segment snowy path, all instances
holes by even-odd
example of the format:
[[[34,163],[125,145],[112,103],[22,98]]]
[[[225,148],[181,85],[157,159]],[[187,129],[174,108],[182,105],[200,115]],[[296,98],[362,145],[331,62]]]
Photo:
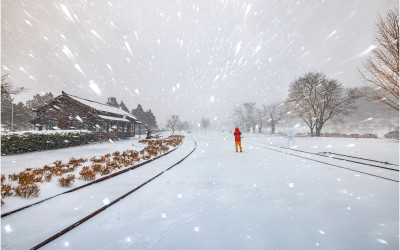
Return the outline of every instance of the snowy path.
[[[44,247],[44,249],[64,249],[68,246],[73,249],[231,249],[397,249],[399,245],[399,184],[393,182],[368,176],[279,153],[244,144],[245,153],[235,153],[232,139],[227,140],[221,135],[215,134],[208,137],[197,137],[198,148],[192,155],[179,165],[128,197],[100,214]]]
[[[2,219],[2,249],[27,249],[32,247],[76,222],[91,213],[105,205],[156,175],[167,168],[186,155],[194,148],[194,143],[190,140],[184,142],[178,149],[166,156],[133,170],[105,181],[74,192],[62,195],[35,206],[11,215]]]

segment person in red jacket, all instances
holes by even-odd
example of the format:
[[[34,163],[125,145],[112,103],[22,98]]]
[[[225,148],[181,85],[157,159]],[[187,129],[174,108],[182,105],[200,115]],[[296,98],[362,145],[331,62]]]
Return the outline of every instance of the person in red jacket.
[[[235,137],[235,144],[236,152],[238,152],[238,145],[240,148],[240,152],[242,152],[241,139],[241,134],[243,134],[239,131],[239,127],[238,129],[236,126],[234,135]]]

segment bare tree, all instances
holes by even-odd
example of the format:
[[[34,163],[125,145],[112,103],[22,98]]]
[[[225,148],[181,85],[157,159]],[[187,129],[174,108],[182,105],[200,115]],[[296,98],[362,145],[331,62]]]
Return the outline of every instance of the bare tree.
[[[173,129],[172,130],[172,134],[174,134],[175,129],[178,128],[179,124],[181,123],[179,118],[180,117],[176,115],[172,115],[170,119],[167,122],[167,128]]]
[[[372,56],[367,57],[363,62],[363,71],[359,70],[363,78],[366,82],[366,87],[362,90],[363,95],[367,97],[368,100],[377,100],[399,111],[399,16],[399,12],[397,8],[387,11],[385,18],[379,15],[377,23],[375,22],[378,30],[375,39],[377,43],[377,47],[372,52]]]
[[[250,132],[250,128],[254,129],[253,130],[253,132],[255,132],[255,128],[257,124],[256,121],[256,112],[255,103],[244,103],[243,105],[242,103],[243,109],[243,113],[246,127],[248,132]]]
[[[266,111],[264,106],[261,108],[256,108],[255,116],[255,120],[258,127],[258,133],[261,133],[262,131],[262,129],[266,123],[265,119],[266,117]]]
[[[237,105],[234,110],[233,117],[233,122],[235,127],[244,127],[245,121],[243,109],[241,105]]]
[[[320,133],[325,123],[333,118],[339,119],[347,115],[356,108],[354,103],[360,96],[358,89],[349,89],[345,91],[341,84],[337,80],[329,79],[322,73],[318,72],[310,72],[292,82],[289,87],[289,96],[286,102],[287,107],[306,123],[310,129],[311,135],[313,135],[315,128],[316,136],[320,136]]]
[[[21,103],[22,104],[15,104],[13,103],[14,99],[11,95],[16,95],[27,90],[23,87],[18,87],[13,84],[9,79],[9,74],[6,74],[1,76],[1,120],[2,124],[9,126],[11,130],[14,130],[14,116],[17,110],[18,112],[22,106],[25,106]],[[27,119],[32,116],[22,116],[22,118]],[[13,110],[15,109],[14,108],[18,107],[18,109]],[[24,122],[27,123],[29,122]]]
[[[7,96],[10,95],[15,95],[28,90],[23,87],[16,87],[9,79],[9,74],[6,74],[1,76],[1,94],[2,98]]]
[[[264,105],[263,104],[263,108],[265,111],[266,115],[268,118],[268,124],[271,128],[271,134],[275,134],[275,130],[276,126],[282,118],[283,115],[282,112],[278,109],[284,104],[280,103],[274,103],[276,104]]]

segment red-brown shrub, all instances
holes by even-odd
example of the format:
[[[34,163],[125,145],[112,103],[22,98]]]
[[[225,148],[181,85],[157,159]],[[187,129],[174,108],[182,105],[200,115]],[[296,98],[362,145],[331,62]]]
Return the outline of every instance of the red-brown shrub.
[[[70,174],[65,177],[61,177],[58,181],[61,187],[71,187],[73,184],[75,180],[75,175],[71,174]]]
[[[8,179],[12,181],[17,181],[19,177],[19,175],[14,173],[13,174],[9,174]]]
[[[1,184],[1,197],[4,198],[8,196],[12,196],[13,195],[12,186],[9,184]]]
[[[51,171],[53,174],[53,175],[57,176],[61,176],[67,172],[62,168],[55,166],[57,167],[53,167],[52,166]]]
[[[79,174],[80,174],[80,178],[87,181],[94,180],[96,176],[95,172],[88,167],[86,166],[84,167],[83,167]]]
[[[122,168],[122,165],[117,162],[114,161],[112,162],[107,163],[107,167],[108,167],[112,169],[118,169]]]
[[[52,176],[53,176],[51,171],[47,170],[49,171],[46,171],[43,175],[43,177],[46,182],[50,182],[52,178]]]
[[[20,185],[24,185],[33,184],[34,180],[36,176],[30,172],[28,171],[24,171],[19,173],[18,182]]]
[[[144,160],[147,160],[151,158],[151,155],[146,155],[142,156],[143,161]]]
[[[36,184],[29,184],[27,185],[20,185],[14,188],[14,190],[17,196],[24,198],[38,197],[40,193],[40,189],[38,185]]]
[[[110,167],[106,166],[102,169],[101,175],[104,176],[102,175],[107,175],[111,173],[112,169]]]
[[[93,164],[92,163],[91,168],[94,172],[98,173],[102,172],[102,168],[103,168],[101,164]]]

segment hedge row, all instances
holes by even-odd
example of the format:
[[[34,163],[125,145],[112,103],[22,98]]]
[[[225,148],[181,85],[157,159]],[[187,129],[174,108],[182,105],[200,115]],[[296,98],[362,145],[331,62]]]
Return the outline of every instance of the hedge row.
[[[94,132],[65,132],[49,134],[40,134],[27,132],[20,134],[5,134],[1,135],[1,155],[9,155],[44,150],[63,148],[85,144],[87,144],[90,142],[95,141],[96,136]]]
[[[350,138],[377,138],[379,137],[375,134],[351,134],[333,133],[321,133],[321,137],[333,137]]]
[[[390,139],[395,139],[399,140],[399,131],[391,131],[387,133],[384,135],[385,138]]]

